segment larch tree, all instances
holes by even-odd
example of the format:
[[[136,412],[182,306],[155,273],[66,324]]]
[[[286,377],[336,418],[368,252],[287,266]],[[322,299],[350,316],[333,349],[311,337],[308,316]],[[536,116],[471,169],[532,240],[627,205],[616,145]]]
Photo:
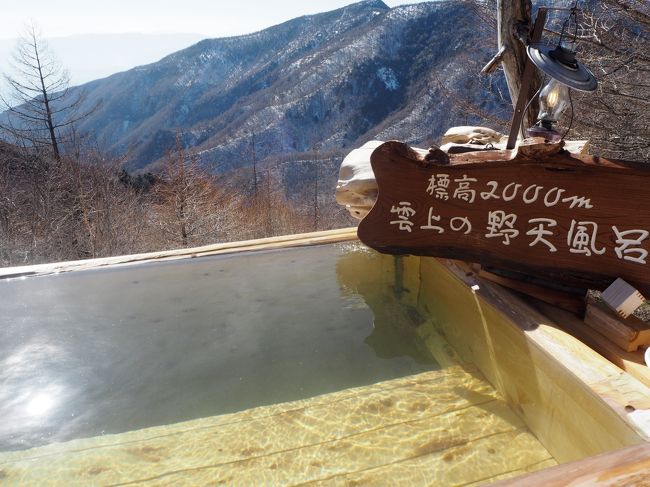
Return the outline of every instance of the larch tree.
[[[168,151],[160,181],[153,187],[152,194],[155,200],[157,224],[162,232],[165,248],[187,247],[217,242],[223,229],[223,220],[227,215],[229,203],[226,196],[219,188],[213,175],[200,165],[197,155],[184,147],[180,135],[176,137],[176,150]]]
[[[10,73],[4,73],[4,79],[8,83],[11,94],[6,96],[0,96],[0,111],[5,111],[5,115],[0,120],[0,128],[22,146],[41,150],[45,147],[58,162],[61,158],[62,138],[66,129],[82,118],[88,115],[88,112],[80,114],[78,110],[84,98],[79,94],[73,96],[69,91],[69,75],[50,51],[35,24],[27,26],[24,34],[19,40],[15,50]]]

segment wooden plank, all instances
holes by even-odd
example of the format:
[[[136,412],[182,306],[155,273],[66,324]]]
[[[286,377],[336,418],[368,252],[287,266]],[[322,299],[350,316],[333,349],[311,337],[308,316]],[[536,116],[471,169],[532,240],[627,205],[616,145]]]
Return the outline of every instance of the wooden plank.
[[[631,316],[627,318],[622,318],[603,303],[597,301],[592,297],[589,296],[584,321],[588,325],[606,337],[622,349],[629,352],[635,351],[641,346],[646,346],[650,345],[650,326],[635,316]]]
[[[493,484],[494,487],[522,486],[529,487],[564,487],[570,485],[576,485],[589,486],[593,485],[622,486],[645,486],[650,485],[650,442],[603,454],[578,461],[553,467],[536,473],[503,481]]]
[[[519,136],[525,137],[525,128],[534,126],[536,119],[536,112],[539,106],[539,98],[535,97],[535,92],[541,81],[541,74],[532,61],[526,54],[526,45],[540,43],[548,11],[543,7],[538,9],[535,21],[530,38],[523,41],[515,40],[524,25],[530,25],[531,10],[529,6],[518,2],[501,3],[502,8],[498,9],[499,46],[509,46],[509,50],[503,63],[504,71],[514,106],[511,126],[506,148],[513,149]],[[521,83],[517,96],[512,96],[516,90],[512,85],[519,82]],[[518,10],[523,16],[519,15],[515,16],[511,15],[511,10]],[[527,124],[521,124],[525,116]],[[518,69],[523,61],[523,70]]]
[[[233,478],[243,485],[281,485],[313,480],[389,464],[442,452],[458,447],[470,451],[477,440],[481,440],[479,451],[491,457],[504,459],[496,450],[508,444],[512,445],[511,455],[528,454],[525,462],[534,463],[551,457],[539,443],[531,443],[532,434],[525,432],[522,420],[496,397],[493,389],[469,369],[453,367],[447,369],[303,400],[222,416],[105,437],[81,440],[31,450],[0,455],[0,473],[4,481],[34,484],[50,479],[61,485],[83,485],[146,481],[168,485],[231,482]],[[513,433],[513,438],[494,446],[495,453],[486,452],[500,433]],[[523,438],[531,450],[522,450],[517,438]]]
[[[326,244],[353,240],[357,240],[356,228],[345,228],[333,230],[282,236],[245,241],[229,242],[199,247],[102,258],[14,267],[0,268],[0,279],[15,278],[26,276],[44,275],[56,273],[99,268],[109,266],[136,264],[147,262],[188,258],[193,258],[201,256],[218,255],[251,251],[268,250]]]
[[[422,255],[464,260],[541,276],[574,287],[604,289],[617,277],[623,278],[642,291],[650,291],[650,274],[646,257],[650,249],[650,169],[636,163],[575,155],[561,150],[561,144],[521,144],[516,151],[483,151],[452,156],[450,164],[437,164],[401,142],[382,143],[372,154],[371,162],[378,186],[378,199],[370,212],[359,225],[359,238],[370,247],[385,253]]]
[[[201,485],[209,483],[228,485],[234,481],[241,485],[297,485],[313,483],[318,485],[320,480],[329,485],[336,485],[339,475],[344,485],[354,485],[355,475],[346,476],[349,472],[364,471],[377,468],[382,470],[374,478],[376,484],[378,479],[393,479],[405,486],[429,485],[436,477],[430,474],[428,483],[424,480],[427,476],[421,475],[419,483],[403,477],[404,472],[412,469],[414,463],[427,464],[435,458],[438,471],[444,465],[450,472],[449,477],[454,476],[462,481],[465,477],[465,471],[455,468],[461,457],[467,457],[466,465],[473,461],[475,470],[504,472],[503,457],[499,460],[479,458],[479,453],[486,457],[498,457],[497,451],[504,454],[526,451],[526,459],[521,463],[550,458],[548,453],[539,444],[532,435],[524,430],[516,430],[499,416],[504,410],[499,412],[472,408],[451,417],[441,417],[439,422],[428,422],[403,423],[379,430],[369,431],[349,438],[307,446],[297,451],[278,452],[270,455],[253,457],[245,461],[226,465],[210,464],[203,468],[192,470],[191,475],[183,470],[166,473],[164,477],[155,479],[158,485]],[[445,455],[457,460],[453,463],[442,460]],[[421,463],[412,461],[422,457]],[[429,472],[435,471],[430,465]]]
[[[526,54],[526,43],[540,42],[543,32],[547,14],[547,8],[538,9],[534,25],[529,39],[525,43],[519,35],[524,28],[528,31],[531,25],[531,7],[527,2],[500,2],[497,11],[498,46],[506,48],[502,61],[502,65],[511,99],[515,109],[512,117],[511,128],[508,144],[508,148],[512,148],[522,127],[522,118],[526,118],[525,128],[535,124],[539,101],[534,95],[534,86],[541,84],[541,73],[536,68]],[[530,110],[526,111],[526,104],[530,99]]]
[[[474,487],[485,486],[492,482],[504,479],[516,478],[533,472],[540,471],[547,468],[558,465],[556,461],[552,459],[546,460],[515,470],[488,478],[482,479],[476,482],[465,484],[461,487]]]
[[[573,295],[568,293],[539,286],[519,280],[509,278],[486,271],[481,269],[478,274],[479,277],[501,285],[515,291],[523,293],[577,314],[581,314],[585,310],[584,298],[581,296]]]
[[[600,354],[612,363],[638,380],[643,383],[646,387],[650,387],[650,370],[645,363],[642,351],[628,352],[622,349],[607,337],[588,326],[584,322],[573,315],[551,306],[546,305],[543,303],[536,303],[535,306],[563,329],[587,345]]]
[[[391,485],[413,486],[422,485],[433,486],[462,485],[485,481],[509,470],[516,472],[555,463],[544,451],[539,449],[539,443],[528,431],[518,430],[486,437],[440,451],[407,459],[390,465],[373,468],[358,472],[328,478],[307,485],[347,486],[354,485],[386,485],[388,478]]]
[[[64,455],[68,452],[115,447],[118,443],[148,442],[162,436],[178,435],[179,442],[183,435],[194,435],[195,430],[205,431],[207,435],[232,428],[234,436],[243,428],[252,430],[265,428],[280,416],[298,416],[309,408],[311,414],[323,421],[332,416],[349,419],[324,432],[313,432],[317,439],[323,439],[323,435],[347,435],[357,430],[360,424],[370,428],[376,428],[388,425],[394,420],[399,421],[444,413],[497,399],[496,391],[472,365],[464,365],[381,382],[372,385],[348,389],[311,398],[255,408],[239,412],[165,426],[151,428],[114,435],[108,435],[87,440],[75,440],[61,444],[55,444],[24,451],[2,453],[0,463],[9,461],[28,460],[45,456]],[[301,435],[295,434],[272,442],[277,447],[290,448]],[[382,414],[386,410],[393,410],[393,415],[389,417]],[[398,404],[390,399],[396,395],[399,399]],[[453,394],[461,390],[466,391],[465,395]],[[267,437],[250,441],[268,441]]]
[[[562,330],[553,320],[538,312],[507,290],[473,276],[462,270],[455,271],[453,262],[423,257],[421,267],[420,309],[434,320],[442,335],[466,362],[475,363],[558,461],[569,461],[642,442],[650,438],[650,425],[636,421],[650,410],[650,390],[642,385]],[[475,284],[480,288],[474,293],[468,288]]]

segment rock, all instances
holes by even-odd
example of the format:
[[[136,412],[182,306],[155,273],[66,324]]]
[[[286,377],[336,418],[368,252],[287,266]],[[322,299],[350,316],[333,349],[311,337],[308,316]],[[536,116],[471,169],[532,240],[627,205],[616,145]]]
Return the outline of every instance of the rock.
[[[492,144],[494,145],[507,142],[507,136],[486,127],[467,126],[451,127],[443,136],[442,140],[442,144],[454,143],[457,144],[470,144],[483,145]]]
[[[374,174],[371,167],[370,158],[373,151],[384,142],[374,140],[366,143],[361,147],[350,152],[341,163],[336,191],[336,201],[347,209],[354,218],[361,220],[367,215],[377,198],[377,186]],[[426,149],[412,148],[421,154],[423,159],[430,153]]]
[[[354,218],[361,220],[369,212],[377,198],[377,186],[370,162],[370,157],[375,148],[382,144],[382,141],[373,140],[366,143],[361,147],[350,152],[341,163],[336,190],[336,202],[347,209]]]

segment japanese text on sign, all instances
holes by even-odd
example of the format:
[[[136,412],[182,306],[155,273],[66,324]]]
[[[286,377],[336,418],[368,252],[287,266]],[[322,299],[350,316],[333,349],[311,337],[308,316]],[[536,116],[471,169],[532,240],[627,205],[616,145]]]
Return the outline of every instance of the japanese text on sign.
[[[389,223],[406,232],[423,231],[436,235],[452,232],[462,235],[468,235],[474,231],[479,232],[481,237],[508,246],[516,239],[525,239],[529,247],[543,248],[550,253],[557,253],[560,245],[565,245],[569,253],[589,257],[602,255],[609,251],[619,259],[638,264],[646,264],[648,252],[642,245],[650,233],[647,229],[621,228],[617,225],[600,226],[580,212],[563,226],[556,219],[545,215],[522,219],[517,213],[507,211],[505,203],[516,202],[548,209],[558,206],[581,212],[595,208],[589,197],[572,194],[563,188],[555,186],[548,187],[538,184],[525,185],[515,182],[502,183],[492,180],[482,183],[475,177],[468,177],[465,173],[460,177],[455,177],[448,173],[438,173],[430,176],[426,182],[425,191],[430,197],[428,207],[416,208],[409,200],[401,200],[392,205],[390,212],[393,217]],[[488,202],[493,207],[488,209],[480,221],[472,220],[459,209],[457,215],[443,217],[436,209],[439,204],[454,203],[473,206],[479,202]],[[610,250],[597,239],[607,234],[614,245]],[[416,225],[415,216],[422,211],[426,216],[423,225]],[[567,228],[565,236],[560,235],[560,227]]]

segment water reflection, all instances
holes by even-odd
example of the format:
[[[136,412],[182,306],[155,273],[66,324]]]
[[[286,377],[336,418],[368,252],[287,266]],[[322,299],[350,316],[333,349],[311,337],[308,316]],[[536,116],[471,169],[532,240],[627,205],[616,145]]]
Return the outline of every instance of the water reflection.
[[[398,357],[409,357],[422,364],[436,364],[416,329],[423,319],[413,307],[400,303],[397,293],[404,292],[402,286],[390,281],[394,278],[390,270],[380,264],[381,257],[377,253],[357,244],[348,244],[348,251],[337,260],[337,274],[342,293],[350,296],[361,297],[367,306],[372,310],[374,319],[371,333],[363,341],[371,347],[379,358],[388,359]]]
[[[299,399],[430,370],[437,366],[416,345],[415,327],[408,314],[400,309],[367,250],[322,246],[308,248],[217,257],[76,273],[0,283],[0,358],[0,394],[0,451],[26,448],[56,441],[121,432],[247,409],[255,406]]]
[[[30,416],[42,416],[50,412],[57,403],[56,395],[51,392],[37,392],[36,394],[32,394],[27,403],[25,409],[26,413]]]
[[[70,401],[70,390],[62,380],[61,367],[65,361],[65,354],[60,346],[35,341],[18,349],[0,363],[0,416],[3,420],[0,424],[0,439],[13,446],[29,445],[36,439],[45,440],[56,431],[65,404]]]

